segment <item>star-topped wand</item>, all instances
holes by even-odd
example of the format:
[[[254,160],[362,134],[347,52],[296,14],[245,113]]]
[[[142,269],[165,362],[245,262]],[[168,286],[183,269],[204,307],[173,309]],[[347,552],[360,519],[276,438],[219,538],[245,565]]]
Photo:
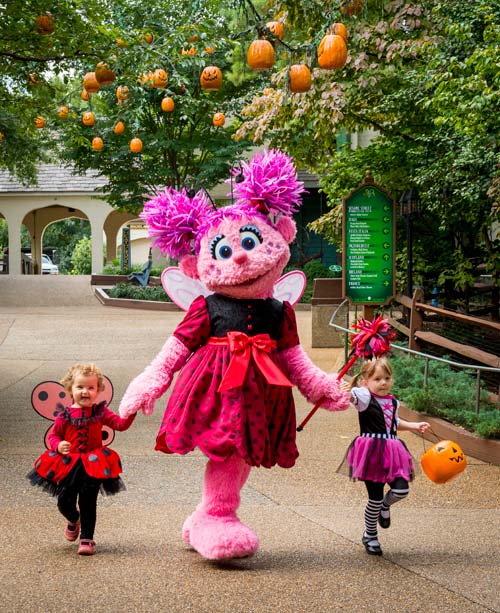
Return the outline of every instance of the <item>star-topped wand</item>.
[[[387,321],[379,315],[371,322],[361,317],[357,324],[352,325],[358,332],[353,334],[351,340],[351,349],[348,360],[337,376],[337,380],[341,380],[358,358],[370,359],[381,356],[390,351],[390,341],[395,338],[395,333],[390,327]],[[297,431],[302,431],[304,427],[321,405],[324,399],[320,399],[315,405],[306,417],[297,428]]]

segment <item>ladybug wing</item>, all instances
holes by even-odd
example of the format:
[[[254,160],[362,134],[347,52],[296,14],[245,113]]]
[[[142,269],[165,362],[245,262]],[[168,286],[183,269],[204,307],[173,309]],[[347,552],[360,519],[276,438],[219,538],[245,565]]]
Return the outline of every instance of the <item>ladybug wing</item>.
[[[194,300],[200,295],[207,296],[213,293],[206,288],[205,285],[198,280],[191,278],[186,275],[177,267],[168,267],[162,272],[161,279],[162,285],[166,293],[177,306],[186,312]]]
[[[71,405],[71,397],[61,384],[55,381],[46,381],[39,384],[33,389],[31,397],[31,402],[34,409],[37,413],[46,419],[54,421],[59,413],[67,406]]]
[[[306,275],[301,271],[290,271],[278,279],[274,286],[273,295],[274,298],[281,301],[288,301],[293,306],[301,299],[306,287]]]
[[[107,376],[103,376],[104,390],[99,393],[96,399],[96,405],[104,401],[108,407],[111,402],[114,394],[113,384]]]

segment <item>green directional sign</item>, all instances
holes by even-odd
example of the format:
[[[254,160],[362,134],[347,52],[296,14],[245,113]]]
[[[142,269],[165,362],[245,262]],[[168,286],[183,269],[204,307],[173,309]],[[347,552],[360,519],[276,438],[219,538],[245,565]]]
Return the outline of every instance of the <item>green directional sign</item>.
[[[393,298],[395,293],[395,203],[384,190],[375,184],[369,172],[363,183],[344,200],[343,207],[343,294],[356,304],[385,304]]]

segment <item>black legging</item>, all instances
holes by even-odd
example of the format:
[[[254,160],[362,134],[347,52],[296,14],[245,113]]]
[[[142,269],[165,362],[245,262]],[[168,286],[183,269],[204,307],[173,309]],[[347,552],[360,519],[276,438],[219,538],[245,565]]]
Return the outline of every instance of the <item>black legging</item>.
[[[368,496],[370,500],[379,501],[384,500],[384,483],[375,482],[366,480],[364,483],[368,492]],[[403,490],[408,489],[409,483],[403,478],[398,476],[393,482],[389,483],[390,489]]]
[[[58,508],[62,515],[67,519],[69,523],[75,524],[80,517],[81,525],[81,530],[80,539],[93,539],[96,522],[96,516],[97,498],[99,491],[100,481],[87,476],[82,463],[80,459],[72,471],[64,481],[62,488],[58,496]],[[79,513],[77,507],[77,498],[78,501]]]

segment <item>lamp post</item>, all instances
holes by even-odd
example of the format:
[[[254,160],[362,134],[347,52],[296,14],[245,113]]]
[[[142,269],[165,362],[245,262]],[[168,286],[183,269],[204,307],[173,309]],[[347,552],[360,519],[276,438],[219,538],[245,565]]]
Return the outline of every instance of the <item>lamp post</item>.
[[[407,227],[407,289],[406,293],[411,298],[413,294],[413,220],[420,215],[421,209],[420,201],[418,192],[416,188],[414,187],[404,191],[400,199],[400,215],[406,219]]]

